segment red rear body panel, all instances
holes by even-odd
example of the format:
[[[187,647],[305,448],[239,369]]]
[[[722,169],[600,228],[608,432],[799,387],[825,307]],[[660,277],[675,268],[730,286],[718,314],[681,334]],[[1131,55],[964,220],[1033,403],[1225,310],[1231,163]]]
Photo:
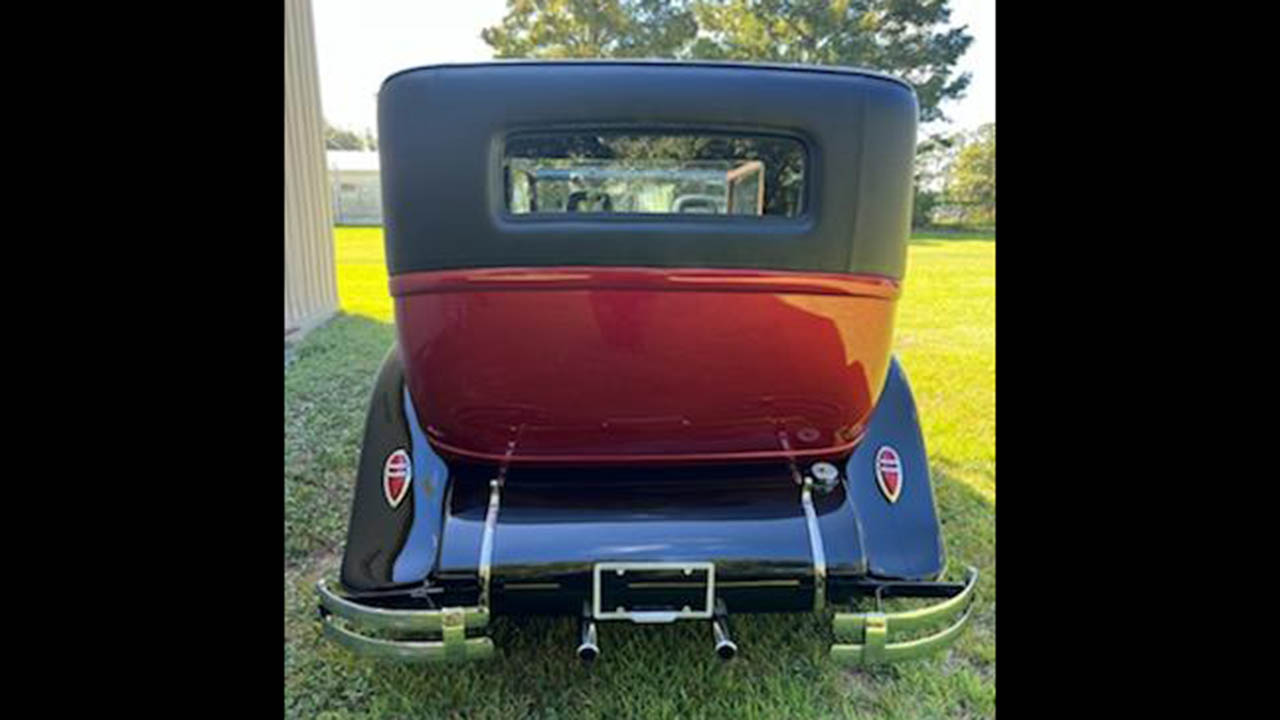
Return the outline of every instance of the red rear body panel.
[[[762,271],[576,267],[570,268],[514,268],[407,273],[390,279],[410,394],[424,429],[441,453],[472,460],[557,463],[752,461],[794,457],[836,457],[848,453],[858,441],[886,379],[898,282],[880,276]]]

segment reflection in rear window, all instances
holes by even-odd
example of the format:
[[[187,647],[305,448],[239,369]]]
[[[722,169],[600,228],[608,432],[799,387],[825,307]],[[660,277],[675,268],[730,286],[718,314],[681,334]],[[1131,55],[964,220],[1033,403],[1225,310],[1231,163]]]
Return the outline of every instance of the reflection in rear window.
[[[507,210],[513,214],[580,213],[695,214],[795,217],[802,212],[805,154],[801,142],[785,137],[714,134],[575,131],[516,135],[507,139],[504,160],[504,178]]]

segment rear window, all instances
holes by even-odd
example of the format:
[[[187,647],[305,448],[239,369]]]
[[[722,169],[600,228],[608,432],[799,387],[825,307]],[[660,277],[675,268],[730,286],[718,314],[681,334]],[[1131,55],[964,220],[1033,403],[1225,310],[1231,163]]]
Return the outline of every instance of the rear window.
[[[794,217],[803,213],[806,156],[803,144],[796,139],[778,136],[709,133],[567,131],[513,135],[506,140],[504,156],[505,208],[514,215],[597,213],[664,215],[714,215]]]

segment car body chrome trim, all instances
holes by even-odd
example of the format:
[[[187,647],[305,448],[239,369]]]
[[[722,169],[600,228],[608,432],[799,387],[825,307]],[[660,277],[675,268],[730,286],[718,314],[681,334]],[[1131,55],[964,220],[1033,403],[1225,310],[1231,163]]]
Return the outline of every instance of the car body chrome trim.
[[[801,494],[801,503],[805,513],[812,554],[814,571],[814,611],[820,611],[826,606],[826,580],[827,572],[825,554],[821,533],[812,499],[812,491],[813,483],[812,479],[805,476]]]
[[[502,482],[496,478],[490,481],[490,495],[481,544],[478,572],[480,584],[479,606],[487,608],[490,606],[490,588],[492,571],[491,567],[494,537],[500,504],[500,491]]]

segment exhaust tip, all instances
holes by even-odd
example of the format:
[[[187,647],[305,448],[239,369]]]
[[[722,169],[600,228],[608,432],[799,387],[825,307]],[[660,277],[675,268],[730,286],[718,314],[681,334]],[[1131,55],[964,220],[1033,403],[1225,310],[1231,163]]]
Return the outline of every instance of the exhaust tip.
[[[727,661],[735,657],[738,651],[738,646],[731,639],[728,627],[728,621],[727,616],[714,618],[711,624],[715,642],[714,649],[716,654],[723,660]]]
[[[583,662],[593,662],[599,655],[599,648],[593,643],[583,643],[578,646],[576,653]]]
[[[730,640],[722,640],[716,644],[715,649],[716,654],[723,660],[730,660],[736,656],[738,649],[735,643]]]

